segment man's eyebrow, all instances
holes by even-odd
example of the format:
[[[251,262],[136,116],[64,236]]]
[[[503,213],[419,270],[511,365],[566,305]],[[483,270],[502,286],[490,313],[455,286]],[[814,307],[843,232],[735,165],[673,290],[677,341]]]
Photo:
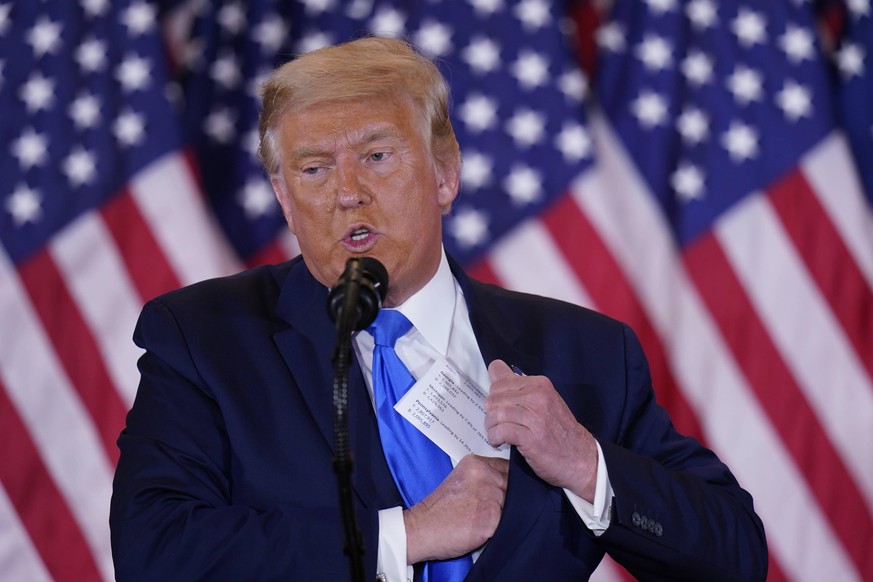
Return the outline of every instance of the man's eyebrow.
[[[293,161],[298,161],[305,158],[314,157],[322,157],[328,155],[327,149],[317,146],[304,146],[290,153],[289,159]]]
[[[402,138],[402,135],[400,131],[393,127],[381,127],[363,133],[359,142],[365,144],[385,138]]]

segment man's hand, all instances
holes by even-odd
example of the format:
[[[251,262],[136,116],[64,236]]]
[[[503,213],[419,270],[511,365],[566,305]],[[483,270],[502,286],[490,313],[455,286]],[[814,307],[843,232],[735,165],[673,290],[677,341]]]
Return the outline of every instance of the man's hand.
[[[454,558],[465,554],[481,546],[493,535],[502,513],[508,474],[508,462],[504,459],[484,457],[470,454],[464,457],[440,485],[423,500],[404,512],[404,520],[407,536],[407,560],[410,565],[424,560]]]
[[[567,489],[586,500],[593,502],[597,469],[597,450],[594,438],[576,419],[549,379],[542,376],[521,376],[514,374],[507,364],[500,360],[494,360],[488,368],[492,383],[485,405],[485,426],[490,443],[495,447],[507,443],[516,446],[536,474],[550,484]]]

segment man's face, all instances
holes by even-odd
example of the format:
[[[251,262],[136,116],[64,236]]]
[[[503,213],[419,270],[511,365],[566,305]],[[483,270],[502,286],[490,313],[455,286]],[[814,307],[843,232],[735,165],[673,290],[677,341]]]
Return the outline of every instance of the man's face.
[[[329,103],[286,114],[279,127],[278,142],[282,158],[280,174],[271,180],[291,231],[296,233],[304,260],[316,279],[331,287],[343,271],[348,258],[355,256],[372,256],[384,264],[389,274],[389,291],[385,305],[396,306],[423,286],[435,272],[440,260],[442,215],[457,194],[459,175],[458,164],[440,168],[430,156],[428,142],[411,102],[398,99],[372,99],[348,103]]]

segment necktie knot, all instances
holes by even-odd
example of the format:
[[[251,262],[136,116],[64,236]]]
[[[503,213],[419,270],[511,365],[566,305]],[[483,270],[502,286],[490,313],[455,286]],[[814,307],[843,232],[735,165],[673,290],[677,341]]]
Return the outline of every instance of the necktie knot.
[[[412,324],[403,314],[395,310],[383,309],[380,310],[374,323],[368,328],[368,332],[373,335],[376,345],[393,348],[398,338],[407,333],[412,326]]]

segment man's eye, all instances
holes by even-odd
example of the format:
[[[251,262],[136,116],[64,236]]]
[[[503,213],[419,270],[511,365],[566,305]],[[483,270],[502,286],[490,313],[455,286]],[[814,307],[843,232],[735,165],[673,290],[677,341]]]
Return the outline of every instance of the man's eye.
[[[319,169],[318,167],[307,167],[303,169],[303,174],[313,175],[317,173]]]
[[[376,152],[372,154],[371,154],[370,158],[375,161],[379,161],[384,160],[387,154],[384,152]]]

